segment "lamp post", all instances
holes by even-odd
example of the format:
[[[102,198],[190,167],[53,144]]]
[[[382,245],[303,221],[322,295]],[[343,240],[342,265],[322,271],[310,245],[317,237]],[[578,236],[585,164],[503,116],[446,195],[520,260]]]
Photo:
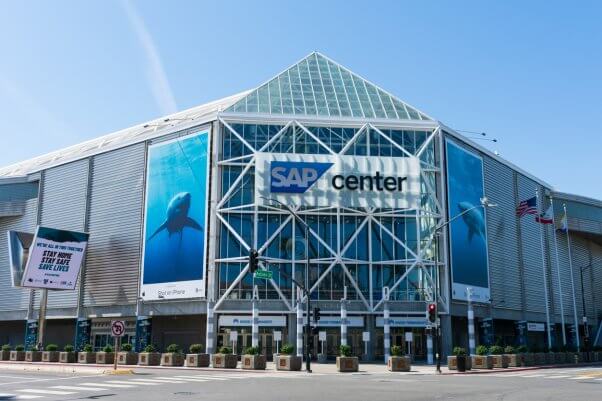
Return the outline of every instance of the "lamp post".
[[[309,250],[309,227],[302,218],[287,205],[275,199],[261,196],[261,198],[271,202],[276,203],[284,208],[304,229],[306,261],[306,270],[307,284],[309,287],[309,274],[310,264],[309,257],[310,259]],[[305,327],[306,336],[304,344],[306,359],[306,372],[311,373],[311,366],[309,344],[309,338],[311,334],[310,303],[310,299],[309,288],[291,277],[291,279],[303,292],[307,300],[306,303],[306,309],[307,321]]]
[[[433,231],[434,235],[439,235],[442,229],[447,226],[452,222],[464,215],[475,209],[480,208],[495,207],[499,205],[491,203],[487,197],[480,198],[480,204],[467,209],[449,219],[437,225]],[[437,357],[436,372],[441,374],[441,368],[440,370],[441,362],[441,336],[440,324],[438,324],[435,331],[437,335],[436,341],[437,347]],[[439,280],[436,280],[436,285],[435,294],[436,302],[438,306],[439,286]]]
[[[586,306],[584,290],[584,286],[583,273],[584,269],[589,268],[587,267],[592,267],[592,263],[579,267],[580,275],[581,287],[581,291],[582,305],[583,315],[582,319],[584,327],[584,350],[589,352],[589,331],[587,319]],[[576,330],[576,335],[579,336],[579,330],[577,325]]]

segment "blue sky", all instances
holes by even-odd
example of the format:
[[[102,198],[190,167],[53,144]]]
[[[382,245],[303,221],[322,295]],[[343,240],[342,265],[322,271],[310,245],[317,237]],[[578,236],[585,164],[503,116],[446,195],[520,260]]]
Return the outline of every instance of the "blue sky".
[[[602,180],[599,175],[602,150],[602,26],[602,2],[518,1],[298,1],[294,2],[272,1],[4,1],[0,21],[0,109],[1,127],[0,166],[16,162],[164,115],[257,86],[312,51],[318,50],[432,116],[457,129],[486,132],[499,143],[481,142],[522,168],[552,184],[556,189],[602,199]]]

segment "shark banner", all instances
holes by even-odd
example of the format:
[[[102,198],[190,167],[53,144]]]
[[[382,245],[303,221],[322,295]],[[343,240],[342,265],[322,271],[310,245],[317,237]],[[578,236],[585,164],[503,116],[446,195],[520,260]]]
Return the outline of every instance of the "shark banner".
[[[480,156],[470,152],[448,139],[446,143],[448,199],[448,216],[450,220],[457,216],[461,216],[449,224],[450,248],[450,262],[452,278],[452,299],[467,300],[469,291],[473,302],[489,302],[490,296],[486,223],[484,212],[484,208],[480,206],[480,199],[484,197],[483,180],[483,162]]]
[[[197,133],[149,146],[146,185],[143,263],[141,279],[141,297],[146,300],[205,297],[205,274],[207,199],[207,191],[209,130]]]

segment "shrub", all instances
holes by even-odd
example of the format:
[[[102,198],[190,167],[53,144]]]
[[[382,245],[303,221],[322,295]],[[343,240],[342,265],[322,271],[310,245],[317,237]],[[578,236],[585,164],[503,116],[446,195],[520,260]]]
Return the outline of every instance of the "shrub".
[[[166,347],[166,352],[169,353],[180,353],[180,348],[178,344],[171,344]]]
[[[24,351],[25,348],[24,345],[20,344],[15,347],[15,351]]]
[[[11,348],[10,344],[4,344],[2,347],[2,351],[10,351],[11,349]]]
[[[253,347],[247,347],[244,352],[245,355],[259,355],[260,353],[260,351],[258,347],[255,347],[251,346]]]
[[[156,351],[156,349],[154,345],[150,344],[143,349],[143,352],[148,353],[152,353]]]
[[[202,353],[204,348],[202,344],[192,344],[189,348],[190,353],[195,354],[197,354]]]
[[[340,345],[339,350],[339,352],[340,356],[345,357],[350,357],[352,353],[351,352],[351,347],[348,345]]]
[[[38,349],[37,345],[35,345],[31,347],[30,350],[30,351],[35,352],[39,351],[38,350]]]
[[[459,346],[455,347],[454,347],[452,351],[453,355],[458,356],[466,356],[466,349],[462,347],[457,347]]]
[[[283,344],[280,350],[280,353],[285,355],[289,355],[293,354],[294,350],[294,346],[290,344],[286,343],[288,344]]]
[[[507,354],[514,354],[516,353],[516,349],[512,346],[509,345],[504,348],[504,353]]]
[[[83,347],[83,351],[86,352],[93,352],[93,348],[91,344],[85,344]]]
[[[495,355],[502,355],[504,352],[504,348],[498,345],[494,345],[489,348],[489,350],[490,354]]]
[[[395,345],[391,347],[391,355],[394,356],[402,356],[403,354],[403,348],[400,346]]]
[[[46,352],[47,351],[53,352],[58,350],[58,345],[54,344],[48,344],[45,348]]]
[[[74,350],[74,349],[73,345],[68,344],[66,345],[65,345],[63,349],[65,353],[66,352],[73,352]]]
[[[527,353],[528,351],[528,350],[527,346],[523,345],[519,345],[521,346],[517,347],[517,353]]]
[[[487,355],[488,351],[488,347],[484,345],[478,345],[476,349],[476,354],[481,356],[486,355]]]
[[[220,346],[219,353],[222,354],[232,354],[232,350],[231,348],[226,346],[222,346],[221,348]]]
[[[129,352],[132,351],[132,345],[130,343],[126,343],[122,345],[121,346],[121,350],[125,352]]]
[[[107,344],[102,350],[102,351],[106,353],[110,353],[113,352],[113,348],[112,346]]]

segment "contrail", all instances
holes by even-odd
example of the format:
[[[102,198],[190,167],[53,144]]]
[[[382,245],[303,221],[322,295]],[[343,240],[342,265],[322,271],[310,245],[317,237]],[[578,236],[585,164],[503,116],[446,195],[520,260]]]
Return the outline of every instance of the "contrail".
[[[155,100],[160,109],[163,114],[171,114],[177,112],[177,105],[163,67],[162,61],[151,36],[143,20],[132,3],[128,0],[124,0],[122,3],[130,24],[142,46],[146,55],[147,61],[147,77]]]

